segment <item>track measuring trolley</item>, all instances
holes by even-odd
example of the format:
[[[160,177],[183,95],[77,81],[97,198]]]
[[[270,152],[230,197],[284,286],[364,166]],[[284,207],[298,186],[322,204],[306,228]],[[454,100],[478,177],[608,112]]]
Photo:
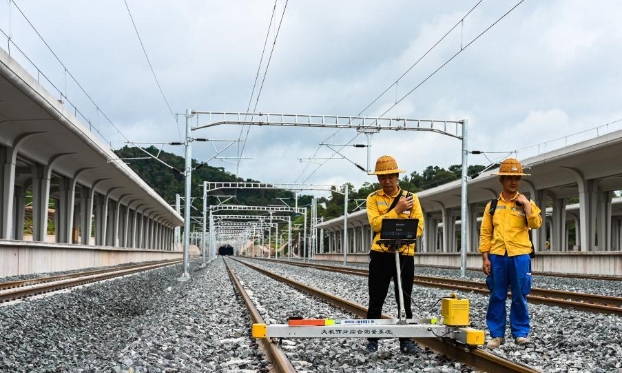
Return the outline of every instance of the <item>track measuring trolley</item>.
[[[473,348],[484,344],[485,336],[484,331],[469,327],[469,299],[461,299],[454,293],[441,299],[441,308],[439,317],[435,317],[420,319],[407,319],[404,304],[401,280],[398,248],[415,242],[418,223],[418,219],[383,219],[379,242],[394,252],[397,274],[396,279],[398,288],[400,309],[398,318],[388,319],[318,319],[290,318],[286,324],[252,324],[252,335],[256,338],[269,338],[277,341],[283,338],[422,338],[441,338],[457,342],[463,345],[467,351]]]

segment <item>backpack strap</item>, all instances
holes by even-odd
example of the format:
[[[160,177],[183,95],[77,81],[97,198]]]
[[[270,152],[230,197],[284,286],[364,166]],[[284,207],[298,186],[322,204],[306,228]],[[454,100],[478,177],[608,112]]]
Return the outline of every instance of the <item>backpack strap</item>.
[[[492,199],[490,202],[490,206],[489,213],[491,216],[494,215],[498,202],[498,198],[496,199]]]
[[[403,190],[393,199],[392,203],[387,211],[387,213],[391,211],[396,205],[399,200],[403,194]],[[381,233],[379,232],[375,232],[375,235],[379,235]]]

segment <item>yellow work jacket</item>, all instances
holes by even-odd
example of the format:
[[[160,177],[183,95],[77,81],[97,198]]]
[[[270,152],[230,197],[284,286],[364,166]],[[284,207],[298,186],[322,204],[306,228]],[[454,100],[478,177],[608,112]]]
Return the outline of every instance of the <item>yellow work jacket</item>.
[[[422,210],[417,196],[413,193],[413,206],[411,210],[398,214],[394,209],[388,211],[395,197],[403,194],[400,187],[396,196],[390,196],[385,194],[383,190],[379,190],[372,193],[367,197],[366,204],[366,208],[369,222],[374,235],[371,250],[388,253],[389,249],[383,245],[380,245],[376,243],[380,236],[381,225],[384,218],[401,219],[414,218],[419,219],[418,223],[417,238],[423,233],[424,220]],[[402,255],[408,255],[413,256],[415,252],[415,244],[401,246],[399,250]],[[407,194],[404,191],[404,196]]]
[[[536,229],[540,227],[542,223],[541,211],[531,199],[531,214],[526,217],[522,207],[515,204],[518,193],[507,202],[501,193],[494,214],[491,218],[490,212],[490,201],[486,206],[481,224],[479,252],[489,252],[490,254],[505,255],[506,251],[508,256],[513,256],[525,254],[529,254],[532,249],[529,233],[529,229]]]

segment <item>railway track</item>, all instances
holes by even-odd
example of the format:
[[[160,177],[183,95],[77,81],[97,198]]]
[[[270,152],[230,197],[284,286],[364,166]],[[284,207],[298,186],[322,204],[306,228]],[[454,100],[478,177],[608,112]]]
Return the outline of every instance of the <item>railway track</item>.
[[[530,302],[565,308],[572,308],[583,311],[596,313],[622,315],[622,298],[618,297],[598,295],[537,288],[532,288],[528,298]],[[415,276],[414,282],[419,285],[443,288],[453,290],[461,290],[467,292],[471,291],[486,294],[490,293],[485,284],[485,283],[468,280],[455,279],[442,277],[422,276]],[[314,268],[329,271],[364,276],[368,276],[368,270],[307,263],[300,263],[285,261],[280,262],[297,266]]]
[[[183,262],[180,260],[172,260],[174,261],[151,262],[147,264],[139,264],[121,267],[89,271],[78,272],[62,275],[35,278],[24,280],[0,283],[0,303],[12,301],[28,297],[52,292],[61,290],[86,284],[149,270],[177,264]]]
[[[466,364],[481,371],[492,372],[516,372],[525,373],[538,371],[530,367],[510,361],[489,353],[482,349],[470,349],[451,341],[441,338],[423,338],[416,341],[441,354]],[[236,260],[252,269],[280,282],[284,283],[300,291],[318,298],[334,306],[342,309],[359,318],[365,318],[367,310],[364,306],[319,290],[288,278],[278,275],[273,272],[245,262]],[[281,373],[288,373],[296,371],[287,357],[275,342],[267,339],[260,339],[264,347],[273,362],[275,371]],[[227,264],[230,277],[241,295],[250,312],[253,323],[265,323],[262,319],[253,303]],[[384,314],[382,318],[391,318]]]

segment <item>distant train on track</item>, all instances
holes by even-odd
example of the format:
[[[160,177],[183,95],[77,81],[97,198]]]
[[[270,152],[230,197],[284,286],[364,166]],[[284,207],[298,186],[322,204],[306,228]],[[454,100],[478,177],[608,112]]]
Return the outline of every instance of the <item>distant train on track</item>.
[[[219,255],[232,255],[234,254],[234,250],[232,246],[228,244],[227,244],[219,247],[218,252]]]

